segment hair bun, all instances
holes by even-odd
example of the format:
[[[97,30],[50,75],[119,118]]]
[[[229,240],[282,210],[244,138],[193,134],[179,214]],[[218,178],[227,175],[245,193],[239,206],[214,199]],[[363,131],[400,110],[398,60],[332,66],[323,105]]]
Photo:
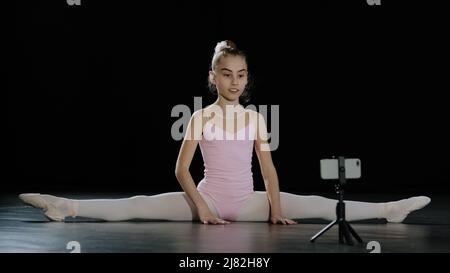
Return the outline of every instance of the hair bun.
[[[216,54],[223,50],[227,48],[231,48],[234,49],[236,48],[236,44],[233,42],[229,40],[225,40],[218,43],[217,44],[215,48],[215,52]]]

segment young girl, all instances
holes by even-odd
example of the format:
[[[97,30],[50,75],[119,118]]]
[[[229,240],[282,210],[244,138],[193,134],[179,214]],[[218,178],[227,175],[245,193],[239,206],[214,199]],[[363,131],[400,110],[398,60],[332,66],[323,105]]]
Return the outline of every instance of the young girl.
[[[176,165],[176,176],[184,192],[174,192],[148,196],[135,196],[130,198],[116,199],[77,200],[62,198],[50,195],[32,194],[23,194],[19,196],[22,201],[43,210],[46,216],[52,220],[62,221],[69,216],[78,216],[94,218],[110,221],[119,221],[140,218],[179,221],[199,220],[205,224],[228,224],[232,221],[269,221],[274,224],[297,224],[293,219],[312,218],[335,219],[336,200],[329,199],[319,196],[303,196],[279,191],[279,185],[277,175],[268,146],[266,125],[262,115],[254,111],[245,109],[238,100],[248,98],[248,71],[246,55],[230,41],[222,41],[216,46],[209,75],[210,86],[217,92],[217,100],[211,105],[194,113],[191,118],[179,154]],[[346,216],[348,221],[376,218],[384,218],[391,222],[402,222],[410,212],[425,207],[430,201],[430,197],[420,196],[394,202],[374,203],[346,201]],[[196,186],[188,168],[199,143],[205,166],[205,178]],[[253,147],[256,151],[267,192],[254,191],[251,164]]]

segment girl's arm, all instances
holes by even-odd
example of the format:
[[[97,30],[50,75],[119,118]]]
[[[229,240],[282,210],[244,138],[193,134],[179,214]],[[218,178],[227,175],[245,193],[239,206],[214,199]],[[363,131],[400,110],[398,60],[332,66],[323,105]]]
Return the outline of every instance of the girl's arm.
[[[270,215],[270,221],[274,224],[295,224],[298,223],[288,218],[283,217],[281,206],[279,184],[278,179],[277,172],[272,160],[270,148],[268,142],[268,136],[267,129],[264,118],[261,114],[257,113],[257,132],[255,142],[255,149],[260,165],[261,171],[268,196],[271,208]]]
[[[176,164],[175,173],[177,179],[184,191],[193,202],[197,208],[200,220],[203,224],[228,224],[229,222],[215,217],[198,191],[189,170],[190,165],[202,133],[203,119],[200,111],[193,114],[190,121],[181,147]]]

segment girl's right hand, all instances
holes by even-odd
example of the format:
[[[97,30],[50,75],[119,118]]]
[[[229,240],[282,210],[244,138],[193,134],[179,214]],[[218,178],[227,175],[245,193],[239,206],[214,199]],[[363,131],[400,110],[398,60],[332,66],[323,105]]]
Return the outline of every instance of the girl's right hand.
[[[205,211],[203,212],[199,212],[199,216],[200,220],[203,224],[230,224],[231,222],[215,217],[210,211]]]

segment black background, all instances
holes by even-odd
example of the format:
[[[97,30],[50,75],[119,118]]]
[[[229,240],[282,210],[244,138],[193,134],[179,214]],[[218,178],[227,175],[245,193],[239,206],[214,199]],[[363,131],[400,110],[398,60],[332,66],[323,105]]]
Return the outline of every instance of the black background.
[[[281,191],[304,192],[331,190],[331,185],[320,180],[319,159],[337,155],[362,158],[362,179],[351,184],[354,192],[413,192],[422,193],[450,191],[447,174],[449,144],[448,121],[448,100],[444,99],[448,86],[448,45],[445,28],[449,22],[438,9],[422,3],[382,1],[382,6],[368,6],[366,1],[234,2],[201,3],[194,1],[145,4],[141,3],[81,0],[81,6],[71,6],[62,1],[17,1],[16,6],[13,62],[9,73],[8,120],[6,153],[7,163],[2,185],[5,190],[25,192],[51,190],[84,191],[140,191],[144,193],[182,190],[173,174],[181,141],[171,139],[171,126],[178,118],[170,117],[174,105],[185,104],[193,110],[195,96],[202,97],[204,107],[216,99],[207,92],[207,75],[214,47],[219,40],[230,39],[247,52],[250,69],[255,81],[254,96],[250,104],[258,105],[280,105],[280,146],[272,154],[279,175]],[[194,179],[199,182],[203,175],[203,163],[198,149],[190,169]],[[264,188],[255,154],[253,168],[256,190]]]

